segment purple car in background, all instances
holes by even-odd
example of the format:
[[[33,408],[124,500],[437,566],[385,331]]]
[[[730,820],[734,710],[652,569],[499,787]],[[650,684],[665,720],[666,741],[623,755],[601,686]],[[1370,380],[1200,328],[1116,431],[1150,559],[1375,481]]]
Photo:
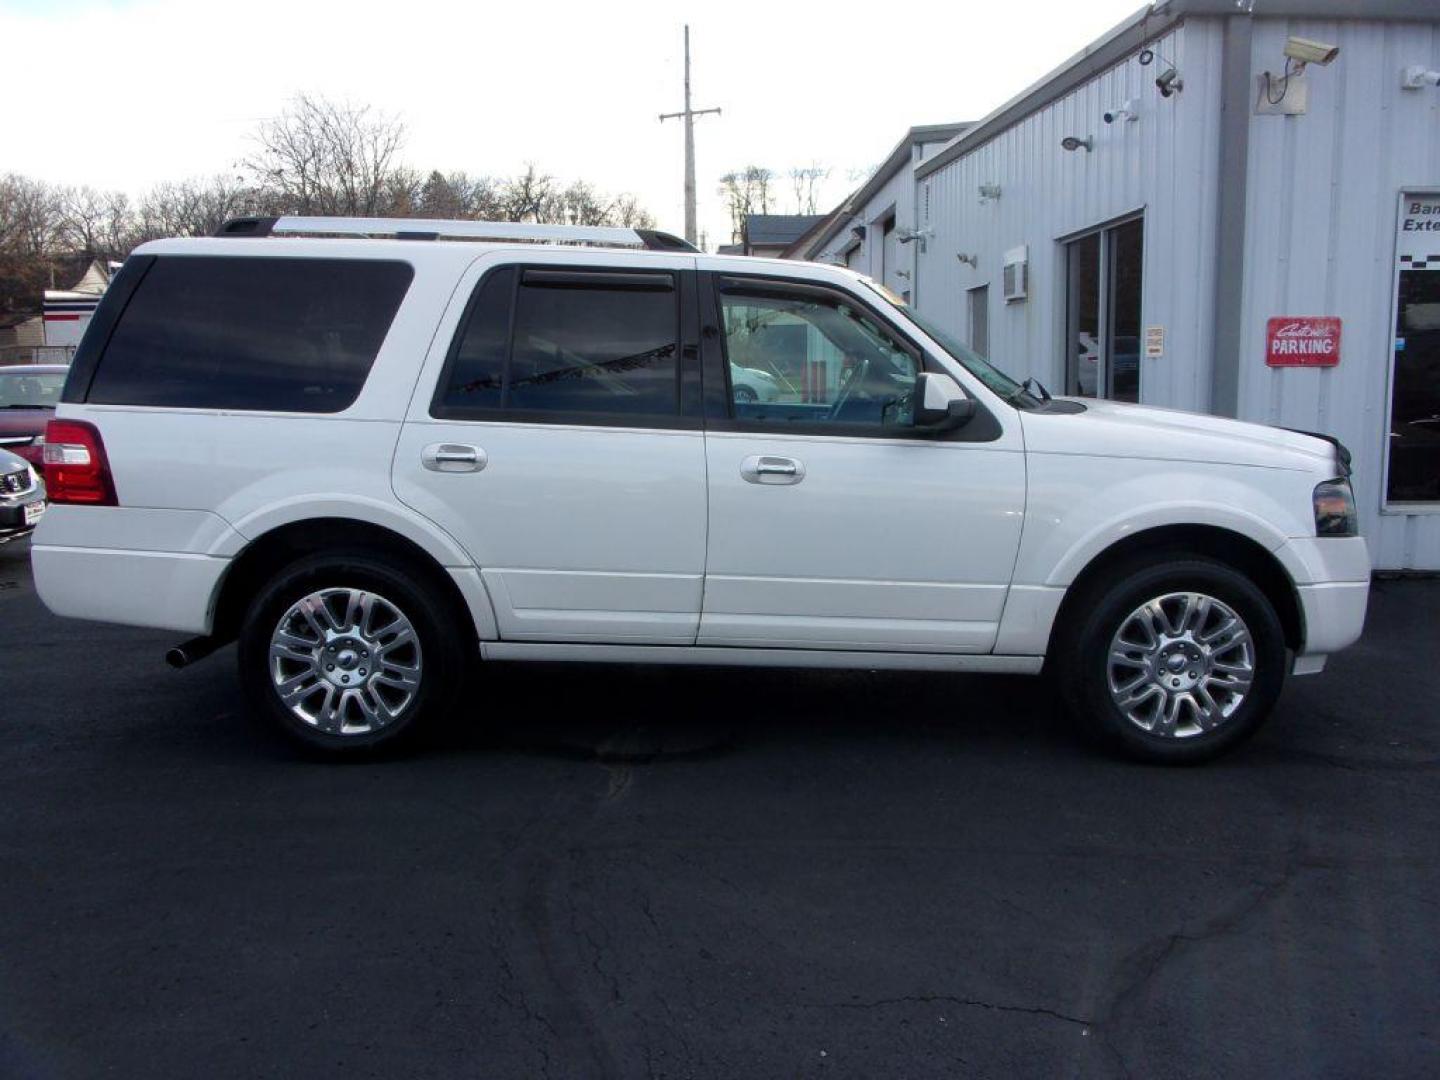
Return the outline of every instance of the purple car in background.
[[[40,471],[42,464],[44,430],[59,401],[68,371],[67,365],[25,365],[0,366],[0,449],[19,455]]]

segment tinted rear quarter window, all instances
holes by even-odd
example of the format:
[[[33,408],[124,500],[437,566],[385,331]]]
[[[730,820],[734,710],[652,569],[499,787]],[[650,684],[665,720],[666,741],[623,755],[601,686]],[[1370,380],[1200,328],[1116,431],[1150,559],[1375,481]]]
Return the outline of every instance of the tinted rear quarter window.
[[[409,264],[390,261],[276,258],[159,256],[136,288],[98,362],[88,396],[91,403],[330,413],[346,409],[357,397],[414,274]]]

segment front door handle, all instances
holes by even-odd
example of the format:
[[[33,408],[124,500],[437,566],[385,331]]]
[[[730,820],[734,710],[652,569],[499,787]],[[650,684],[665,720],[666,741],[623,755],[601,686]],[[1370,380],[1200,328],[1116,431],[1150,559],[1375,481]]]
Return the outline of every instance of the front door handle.
[[[805,472],[803,464],[798,459],[767,455],[752,455],[743,460],[740,471],[743,479],[751,483],[773,485],[790,485],[798,483],[804,478]]]
[[[436,443],[425,446],[421,454],[422,465],[429,470],[439,472],[477,472],[485,468],[489,458],[484,451],[476,446],[464,444]]]

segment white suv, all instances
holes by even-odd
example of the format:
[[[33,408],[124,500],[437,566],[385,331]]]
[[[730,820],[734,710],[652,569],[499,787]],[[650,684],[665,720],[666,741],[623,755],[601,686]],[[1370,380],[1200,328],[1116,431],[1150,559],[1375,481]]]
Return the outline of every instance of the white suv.
[[[1328,438],[1179,412],[1053,397],[1017,384],[869,281],[839,267],[702,254],[661,233],[456,222],[280,218],[236,220],[215,238],[159,241],[139,248],[113,282],[77,354],[44,450],[52,506],[34,540],[38,592],[54,613],[197,634],[170,655],[180,665],[237,638],[241,680],[256,708],[309,745],[339,751],[387,745],[456,705],[458,683],[476,658],[1054,673],[1075,716],[1122,749],[1156,761],[1199,761],[1251,734],[1272,708],[1287,672],[1313,672],[1361,633],[1371,571],[1348,480],[1348,454]],[[737,373],[754,371],[776,392],[737,389]]]

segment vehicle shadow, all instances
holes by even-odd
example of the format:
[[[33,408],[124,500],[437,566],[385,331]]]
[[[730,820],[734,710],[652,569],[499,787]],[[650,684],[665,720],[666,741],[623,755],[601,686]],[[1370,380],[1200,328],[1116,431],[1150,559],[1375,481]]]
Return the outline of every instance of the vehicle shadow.
[[[477,680],[483,713],[455,715],[434,742],[448,752],[501,750],[609,762],[642,763],[721,756],[761,743],[824,740],[920,739],[964,744],[973,749],[1026,743],[1033,749],[1079,746],[1046,681],[1016,676],[979,676],[932,673],[571,664],[487,664]]]

